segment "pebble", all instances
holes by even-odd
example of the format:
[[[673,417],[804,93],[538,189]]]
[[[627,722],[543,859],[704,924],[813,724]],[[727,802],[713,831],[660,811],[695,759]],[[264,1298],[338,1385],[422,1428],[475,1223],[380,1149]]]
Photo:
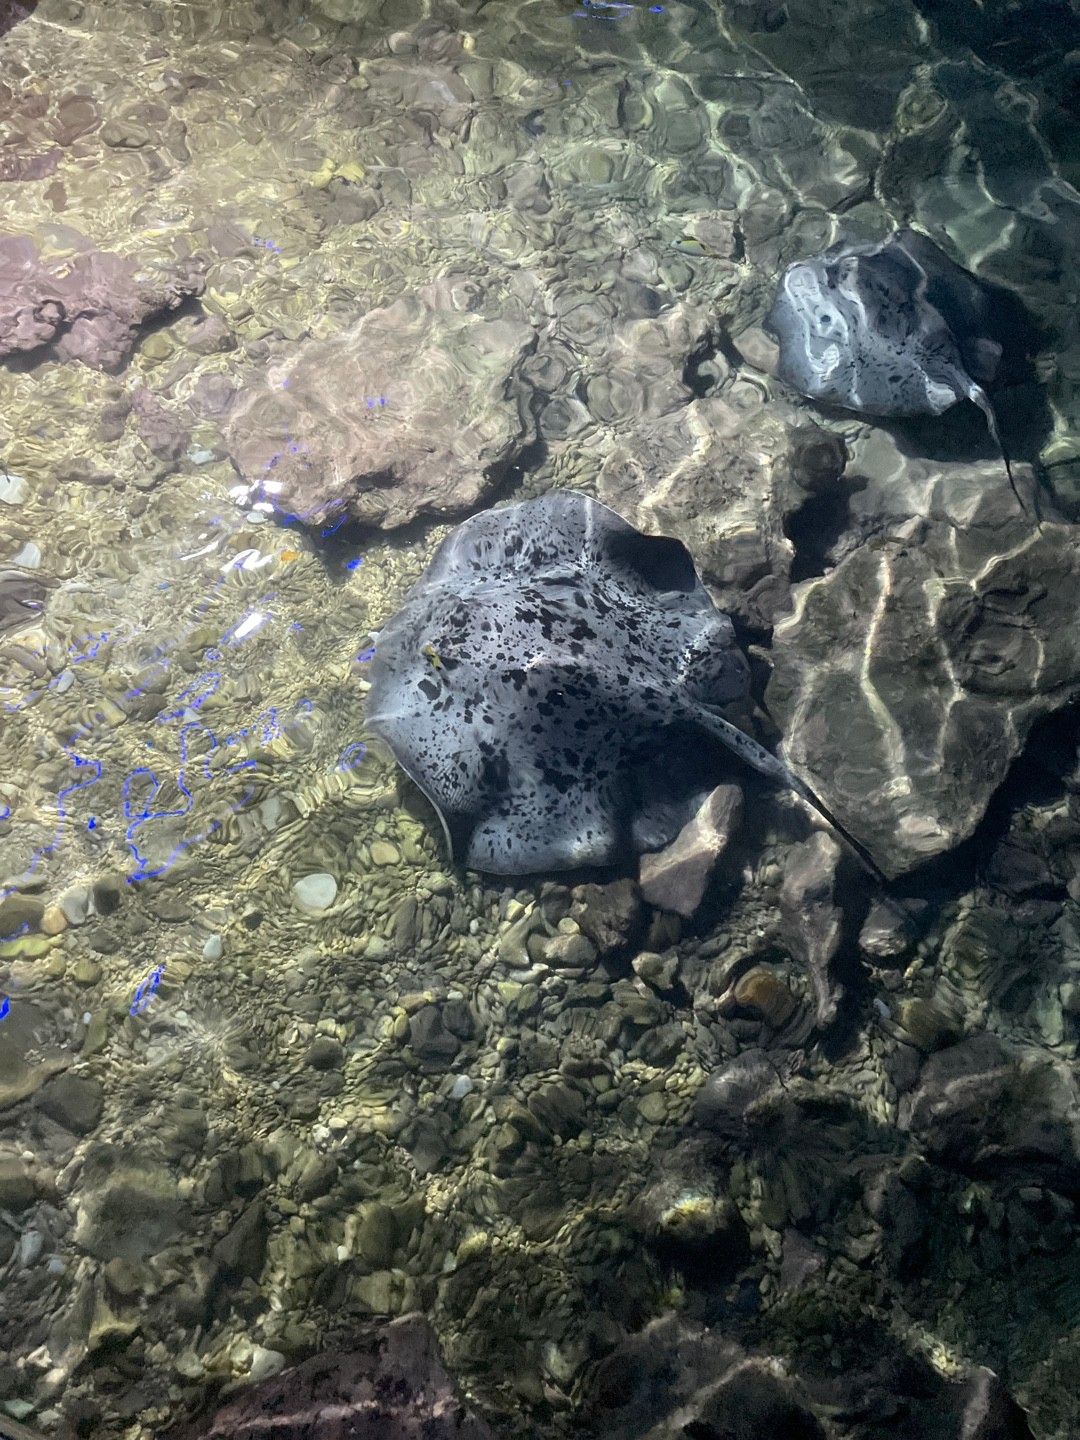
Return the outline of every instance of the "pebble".
[[[336,879],[328,873],[320,872],[303,877],[292,886],[294,899],[300,908],[312,912],[324,911],[333,904],[337,894],[338,885]]]
[[[182,1378],[193,1380],[201,1379],[205,1372],[205,1368],[201,1359],[192,1349],[179,1353],[174,1362],[174,1369]]]
[[[36,1187],[33,1179],[22,1160],[15,1154],[0,1155],[0,1209],[13,1212],[18,1212],[26,1209],[32,1204],[36,1194]]]
[[[666,1118],[667,1110],[663,1095],[658,1092],[650,1092],[641,1097],[638,1103],[638,1108],[643,1118],[650,1123],[658,1124]]]
[[[64,694],[70,689],[75,680],[75,675],[73,669],[67,668],[58,674],[52,684],[54,691],[59,694]]]
[[[40,549],[33,541],[26,541],[16,555],[12,557],[12,563],[27,569],[35,569],[40,567],[42,557]]]
[[[782,979],[766,967],[754,967],[738,979],[732,995],[738,1006],[756,1011],[774,1026],[783,1025],[796,1008],[797,1001]]]
[[[35,1263],[40,1256],[44,1246],[44,1238],[41,1232],[34,1230],[26,1230],[20,1238],[17,1250],[19,1268],[27,1268]]]
[[[382,840],[376,840],[371,844],[370,853],[372,864],[378,866],[390,866],[399,864],[401,859],[400,852],[396,846],[390,842]]]
[[[50,906],[45,910],[41,923],[41,928],[44,934],[54,936],[63,932],[68,927],[68,920],[60,906]]]
[[[213,963],[222,958],[223,950],[223,944],[222,937],[218,934],[213,934],[207,939],[202,948],[202,958]]]
[[[60,908],[70,925],[75,926],[82,925],[86,921],[89,910],[90,897],[87,889],[82,886],[74,886],[64,892],[59,901]]]
[[[743,360],[751,367],[761,372],[771,374],[775,373],[779,358],[779,344],[761,328],[755,326],[744,331],[734,338],[733,345]]]
[[[23,504],[28,494],[28,486],[26,480],[9,472],[0,471],[0,501],[13,506]]]
[[[252,1355],[250,1367],[247,1378],[249,1383],[256,1384],[279,1373],[284,1368],[285,1362],[284,1353],[255,1344],[252,1349]]]
[[[474,1083],[469,1075],[461,1075],[456,1078],[450,1090],[450,1097],[455,1100],[459,1100],[470,1094],[474,1087]]]
[[[76,984],[89,987],[95,985],[101,977],[101,966],[84,955],[78,959],[71,973]]]
[[[645,951],[635,957],[632,962],[633,971],[646,983],[659,990],[668,990],[672,988],[677,977],[679,965],[679,956],[675,950],[663,955]]]

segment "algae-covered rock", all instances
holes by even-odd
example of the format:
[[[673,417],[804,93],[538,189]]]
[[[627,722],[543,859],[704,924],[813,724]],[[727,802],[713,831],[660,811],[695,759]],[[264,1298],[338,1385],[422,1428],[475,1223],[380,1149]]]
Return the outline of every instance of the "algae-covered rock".
[[[388,530],[423,516],[451,517],[478,506],[490,495],[512,459],[534,436],[521,364],[536,342],[533,328],[513,319],[490,319],[444,307],[438,291],[408,293],[387,307],[376,309],[332,339],[305,341],[233,410],[227,431],[231,454],[255,497],[270,499],[277,509],[314,525],[340,515]]]

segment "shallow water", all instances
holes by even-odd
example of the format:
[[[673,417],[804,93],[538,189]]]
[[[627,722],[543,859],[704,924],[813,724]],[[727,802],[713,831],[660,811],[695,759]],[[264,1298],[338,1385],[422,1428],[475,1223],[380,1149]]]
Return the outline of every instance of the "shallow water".
[[[386,1318],[422,1311],[460,1393],[504,1435],[668,1435],[684,1402],[705,1436],[722,1342],[773,1363],[797,1404],[851,1435],[962,1433],[949,1419],[977,1366],[996,1370],[1040,1438],[1080,1434],[1074,1371],[1080,1351],[1080,844],[1075,519],[1080,512],[1076,21],[1068,7],[698,0],[676,5],[327,0],[313,5],[43,1],[0,11],[0,399],[0,1408],[37,1432],[143,1439],[314,1353],[348,1351]],[[740,773],[746,816],[702,903],[684,919],[609,873],[494,882],[454,868],[431,810],[364,730],[364,677],[375,636],[455,518],[555,486],[596,494],[641,528],[679,536],[752,655],[758,725],[893,877],[887,900],[825,846],[795,801]],[[915,222],[972,271],[1019,294],[1044,332],[1035,380],[995,397],[1027,507],[1017,506],[977,411],[904,427],[819,411],[775,383],[761,324],[782,266],[847,234],[867,239]],[[760,1046],[780,1078],[731,1133],[693,1107],[709,1073]],[[702,1347],[690,1380],[648,1372],[634,1344],[663,1359],[677,1341]],[[405,484],[353,480],[367,451],[408,470]],[[627,1413],[621,1363],[652,1387]]]

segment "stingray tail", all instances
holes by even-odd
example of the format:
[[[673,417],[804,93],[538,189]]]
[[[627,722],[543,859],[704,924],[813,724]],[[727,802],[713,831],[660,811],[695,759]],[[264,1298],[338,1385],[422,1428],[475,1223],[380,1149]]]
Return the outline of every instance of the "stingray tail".
[[[986,392],[976,384],[972,384],[969,391],[970,397],[985,416],[991,436],[999,448],[1011,489],[1022,512],[1028,514],[1029,508],[1019,493],[1011,466],[1010,456],[1002,439],[995,412]],[[1035,518],[1040,527],[1042,522],[1036,497],[1035,502]]]
[[[881,886],[887,885],[887,878],[867,850],[841,823],[817,795],[779,759],[752,738],[709,708],[701,707],[697,717],[702,726],[733,751],[748,765],[796,793],[810,805],[845,842],[867,873]]]

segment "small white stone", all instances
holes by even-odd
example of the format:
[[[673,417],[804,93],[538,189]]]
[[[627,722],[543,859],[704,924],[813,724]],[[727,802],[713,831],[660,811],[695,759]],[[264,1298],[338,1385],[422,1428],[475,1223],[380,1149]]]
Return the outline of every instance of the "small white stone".
[[[89,909],[90,896],[88,890],[82,886],[73,886],[60,897],[59,904],[62,912],[70,925],[75,926],[81,925],[86,921]]]
[[[34,541],[26,541],[18,552],[12,559],[12,563],[27,569],[35,569],[40,567],[42,557],[40,549]]]
[[[470,1093],[474,1087],[474,1083],[470,1076],[466,1075],[461,1075],[456,1078],[450,1091],[450,1097],[455,1100],[461,1100]]]
[[[259,805],[259,813],[265,828],[270,831],[275,829],[281,817],[283,806],[281,798],[272,794]]]
[[[250,1383],[256,1384],[265,1379],[277,1374],[283,1369],[285,1362],[285,1356],[280,1352],[256,1344],[253,1348],[251,1363],[247,1378]]]
[[[70,689],[75,680],[75,676],[74,671],[70,668],[66,668],[58,674],[52,684],[51,688],[58,694],[64,694]]]
[[[320,912],[330,907],[335,900],[338,888],[336,879],[328,873],[322,872],[306,876],[296,882],[292,887],[294,899],[300,908],[312,912]]]
[[[26,1268],[35,1263],[42,1253],[44,1238],[40,1232],[33,1230],[26,1230],[20,1238],[17,1251],[18,1261],[20,1268]]]
[[[28,491],[27,482],[23,478],[5,471],[0,471],[0,501],[12,505],[20,505],[25,501]]]
[[[219,960],[223,953],[223,944],[222,937],[218,934],[214,934],[207,939],[202,948],[202,956],[205,960],[213,962]]]

